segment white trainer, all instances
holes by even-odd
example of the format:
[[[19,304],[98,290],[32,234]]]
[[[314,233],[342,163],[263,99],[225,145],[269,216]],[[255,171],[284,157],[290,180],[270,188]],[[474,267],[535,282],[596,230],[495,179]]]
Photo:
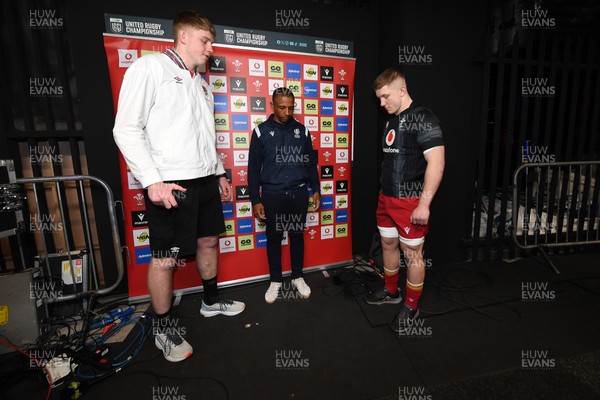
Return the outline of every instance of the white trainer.
[[[202,299],[200,314],[206,317],[212,317],[217,315],[234,316],[239,314],[245,310],[245,303],[224,298],[220,298],[212,305],[207,305]]]
[[[298,277],[300,278],[293,279],[291,282],[293,287],[295,287],[298,291],[300,295],[303,299],[306,299],[310,297],[311,291],[310,287],[308,286],[302,277]]]
[[[162,350],[165,358],[166,359],[171,362],[179,362],[184,360],[191,356],[193,352],[192,346],[178,334],[169,334],[159,333],[155,335],[155,346]]]
[[[265,301],[269,304],[270,304],[274,303],[277,298],[282,285],[282,283],[280,282],[271,282],[270,285],[265,294]]]

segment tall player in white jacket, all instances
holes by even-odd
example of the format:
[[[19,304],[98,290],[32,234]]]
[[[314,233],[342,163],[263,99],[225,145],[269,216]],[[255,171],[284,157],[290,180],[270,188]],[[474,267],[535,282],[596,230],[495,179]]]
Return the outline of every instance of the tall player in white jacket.
[[[244,303],[218,297],[217,289],[217,257],[218,235],[225,230],[221,201],[230,197],[231,188],[217,152],[213,110],[214,100],[209,86],[197,71],[198,67],[204,66],[213,52],[212,44],[215,37],[215,28],[209,20],[192,11],[178,13],[173,22],[174,48],[163,53],[144,56],[131,65],[125,75],[121,89],[113,134],[115,140],[131,171],[144,187],[152,256],[148,271],[148,288],[156,317],[154,321],[155,344],[169,361],[182,361],[192,354],[193,348],[182,336],[186,331],[170,318],[173,273],[178,257],[196,256],[196,264],[204,286],[204,297],[200,311],[202,315],[209,317],[220,314],[230,316],[240,314],[246,308]]]

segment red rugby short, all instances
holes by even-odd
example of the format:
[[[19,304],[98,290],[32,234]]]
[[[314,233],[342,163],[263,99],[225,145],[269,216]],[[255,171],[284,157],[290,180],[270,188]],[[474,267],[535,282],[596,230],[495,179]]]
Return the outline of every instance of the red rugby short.
[[[376,214],[377,226],[382,237],[391,238],[399,237],[400,241],[411,246],[416,246],[422,244],[429,229],[429,225],[417,225],[410,222],[410,218],[414,210],[419,205],[419,197],[403,198],[399,198],[386,196],[381,193],[379,193],[378,205]]]

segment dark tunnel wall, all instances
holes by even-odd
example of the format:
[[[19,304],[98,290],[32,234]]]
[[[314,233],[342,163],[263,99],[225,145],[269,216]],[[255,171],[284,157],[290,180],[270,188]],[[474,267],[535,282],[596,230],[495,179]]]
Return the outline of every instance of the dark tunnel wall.
[[[406,75],[408,90],[413,100],[430,108],[441,121],[446,149],[446,163],[444,176],[431,208],[431,228],[425,247],[425,258],[433,261],[434,265],[464,260],[467,255],[461,240],[469,233],[473,200],[473,178],[477,145],[477,123],[481,110],[481,73],[482,65],[475,62],[475,57],[482,54],[487,5],[483,2],[426,2],[409,1],[403,2],[385,1],[381,9],[381,25],[380,59],[382,65],[401,65]],[[424,63],[410,66],[410,54],[424,55]]]

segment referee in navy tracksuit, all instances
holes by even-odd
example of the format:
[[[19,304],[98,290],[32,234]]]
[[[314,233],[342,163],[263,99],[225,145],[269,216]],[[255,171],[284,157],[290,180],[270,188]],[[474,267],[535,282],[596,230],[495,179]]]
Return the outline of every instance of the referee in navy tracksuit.
[[[253,207],[253,213],[257,218],[266,220],[267,252],[270,274],[270,285],[265,295],[266,303],[273,303],[277,298],[282,285],[281,246],[283,232],[287,230],[290,243],[292,274],[292,286],[297,289],[302,298],[309,298],[311,291],[302,276],[304,257],[304,229],[309,201],[308,186],[313,189],[315,210],[320,204],[319,182],[316,157],[312,145],[311,135],[306,127],[293,118],[294,106],[295,102],[293,92],[287,88],[278,88],[273,93],[271,105],[273,112],[268,119],[253,130],[249,153],[248,176],[250,197]]]

